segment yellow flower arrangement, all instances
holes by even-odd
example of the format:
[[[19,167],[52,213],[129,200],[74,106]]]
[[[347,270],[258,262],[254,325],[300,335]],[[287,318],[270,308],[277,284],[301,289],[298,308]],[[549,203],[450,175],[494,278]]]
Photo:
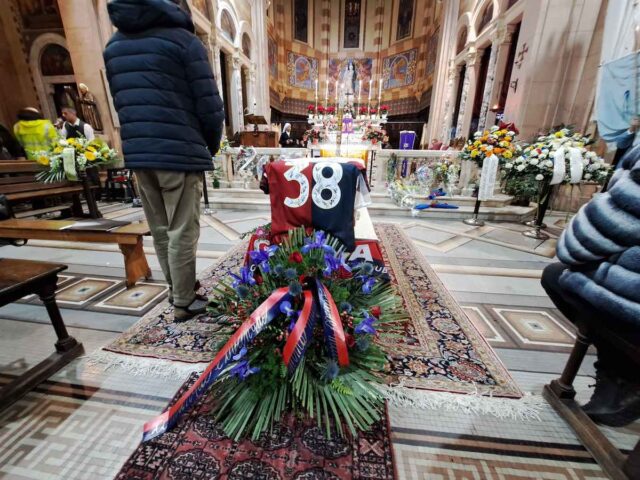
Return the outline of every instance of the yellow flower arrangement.
[[[517,129],[511,124],[505,124],[501,122],[500,126],[493,126],[489,130],[479,131],[474,134],[473,138],[469,140],[463,149],[460,153],[460,158],[464,160],[472,160],[478,164],[478,166],[482,166],[484,159],[494,154],[502,164],[512,158],[520,151],[520,147],[514,143],[515,137],[518,133]]]
[[[65,166],[63,156],[65,149],[73,149],[75,161],[75,172],[84,172],[87,166],[99,166],[111,163],[117,160],[118,156],[117,152],[106,144],[103,139],[98,138],[88,141],[85,137],[77,138],[59,139],[50,146],[49,150],[40,152],[36,159],[37,163],[48,168],[37,175],[37,179],[46,183],[66,180],[77,180],[77,176],[73,173],[69,173],[65,170]]]

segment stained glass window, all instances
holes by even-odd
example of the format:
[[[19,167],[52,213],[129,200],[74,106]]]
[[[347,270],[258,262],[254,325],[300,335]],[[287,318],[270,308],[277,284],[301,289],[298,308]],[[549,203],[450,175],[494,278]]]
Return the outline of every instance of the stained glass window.
[[[294,0],[294,39],[308,44],[308,14],[309,0]]]
[[[345,0],[344,25],[344,33],[343,48],[360,48],[361,4],[361,0]]]

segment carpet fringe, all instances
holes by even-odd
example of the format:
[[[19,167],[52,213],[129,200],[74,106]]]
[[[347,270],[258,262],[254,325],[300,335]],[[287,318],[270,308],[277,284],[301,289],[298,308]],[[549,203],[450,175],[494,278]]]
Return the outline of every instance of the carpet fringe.
[[[395,386],[377,385],[378,389],[391,406],[443,411],[458,412],[475,415],[488,415],[503,419],[511,419],[524,421],[529,420],[541,421],[540,415],[546,403],[542,396],[527,393],[520,399],[487,396],[479,389],[474,392],[466,394],[425,390],[410,388],[401,385]]]
[[[105,371],[112,369],[119,369],[135,376],[141,376],[167,378],[180,378],[185,377],[194,372],[201,373],[209,363],[191,363],[153,358],[119,354],[103,350],[98,350],[84,357],[87,366]]]

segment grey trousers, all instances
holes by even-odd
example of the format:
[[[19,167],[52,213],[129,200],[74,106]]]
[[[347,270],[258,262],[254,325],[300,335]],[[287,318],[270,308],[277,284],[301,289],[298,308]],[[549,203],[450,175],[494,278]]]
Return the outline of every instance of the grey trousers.
[[[195,298],[194,287],[196,280],[196,253],[200,230],[200,202],[203,185],[201,172],[183,172],[152,170],[139,170],[135,172],[139,188],[144,211],[151,231],[157,256],[163,272],[172,292],[175,306],[187,307]]]

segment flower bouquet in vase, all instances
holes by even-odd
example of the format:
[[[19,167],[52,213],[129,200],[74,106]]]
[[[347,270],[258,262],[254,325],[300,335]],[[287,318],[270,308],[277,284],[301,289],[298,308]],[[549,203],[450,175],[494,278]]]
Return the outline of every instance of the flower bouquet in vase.
[[[468,160],[477,164],[480,169],[480,184],[472,218],[468,218],[462,221],[471,226],[481,226],[485,223],[478,218],[480,203],[493,197],[497,179],[499,166],[519,154],[520,148],[514,141],[516,136],[519,132],[513,124],[507,124],[500,122],[499,126],[493,126],[488,130],[474,132],[474,139],[469,139],[458,156],[462,160]]]
[[[361,106],[359,109],[359,113],[358,118],[361,119],[361,120],[366,118],[368,113],[368,108],[365,106]]]
[[[316,110],[314,105],[313,104],[309,104],[307,108],[308,118],[309,123],[313,123],[314,121],[315,114]]]
[[[50,150],[37,152],[36,162],[48,168],[35,176],[37,180],[46,183],[59,182],[64,180],[77,181],[85,175],[87,168],[98,167],[114,163],[119,159],[118,154],[116,150],[109,147],[104,140],[97,138],[90,141],[85,138],[60,139],[53,143]]]
[[[384,120],[386,120],[388,116],[389,110],[389,106],[387,105],[381,105],[380,108],[381,119]]]
[[[526,195],[536,198],[538,206],[535,221],[530,224],[538,229],[542,227],[542,221],[549,203],[552,187],[561,184],[577,184],[591,182],[603,184],[608,180],[612,168],[594,152],[587,150],[587,146],[591,143],[590,139],[568,128],[563,128],[539,137],[532,143],[524,148],[521,155],[503,165],[505,188],[506,192],[513,195]],[[538,233],[535,238],[542,238],[542,234]]]

